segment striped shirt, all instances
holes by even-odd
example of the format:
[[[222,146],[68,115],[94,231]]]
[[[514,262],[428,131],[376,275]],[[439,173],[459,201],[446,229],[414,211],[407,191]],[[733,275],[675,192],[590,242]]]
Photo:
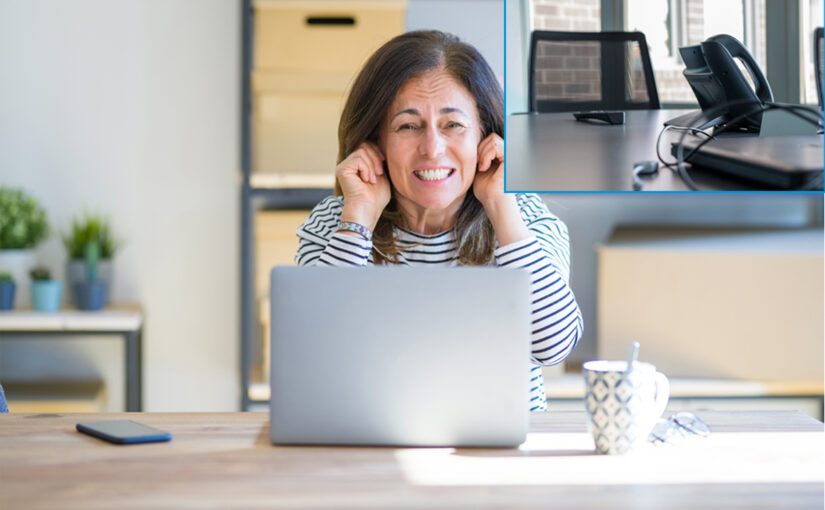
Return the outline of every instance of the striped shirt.
[[[550,213],[545,204],[536,194],[517,194],[517,200],[523,221],[533,235],[527,239],[495,248],[494,266],[521,268],[531,272],[531,318],[532,344],[529,399],[531,411],[543,411],[547,409],[540,365],[555,365],[565,359],[577,343],[582,333],[582,321],[581,314],[569,285],[569,241],[566,227],[562,221]],[[373,265],[372,242],[337,231],[343,208],[343,197],[330,196],[321,201],[312,211],[306,221],[297,231],[300,246],[294,260],[299,265],[363,266]],[[396,241],[406,248],[399,253],[398,260],[401,265],[457,266],[457,246],[452,229],[435,235],[423,235],[396,227]]]

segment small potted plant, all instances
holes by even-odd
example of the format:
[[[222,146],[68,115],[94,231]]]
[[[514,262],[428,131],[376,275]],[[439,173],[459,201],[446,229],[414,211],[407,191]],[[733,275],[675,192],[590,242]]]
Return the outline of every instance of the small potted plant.
[[[96,243],[98,252],[96,265],[95,280],[105,285],[106,289],[110,288],[113,277],[113,271],[112,258],[118,248],[118,244],[111,233],[108,219],[100,215],[86,213],[81,217],[73,219],[70,232],[62,237],[69,259],[67,266],[67,284],[73,289],[71,297],[77,307],[82,308],[76,299],[80,295],[74,290],[78,284],[89,281],[87,257],[87,250],[90,243]],[[108,304],[109,294],[107,290],[104,294],[104,305]]]
[[[83,310],[98,310],[102,309],[106,301],[108,284],[98,279],[98,268],[100,252],[99,244],[95,241],[87,243],[85,253],[85,276],[84,280],[72,284],[72,289],[76,306]]]
[[[32,307],[36,310],[41,311],[52,312],[57,311],[60,307],[62,288],[62,282],[51,279],[51,273],[49,269],[43,266],[37,266],[29,272],[32,279],[31,292],[31,297]]]
[[[14,281],[21,282],[26,280],[30,270],[35,264],[35,259],[34,249],[38,243],[46,238],[49,233],[48,223],[45,211],[38,203],[36,199],[28,195],[21,189],[0,186],[0,268],[9,273]],[[29,287],[22,284],[16,293],[19,301],[28,303],[29,297]]]
[[[10,273],[6,272],[0,272],[0,310],[9,310],[13,309],[15,289],[16,287],[15,283]]]

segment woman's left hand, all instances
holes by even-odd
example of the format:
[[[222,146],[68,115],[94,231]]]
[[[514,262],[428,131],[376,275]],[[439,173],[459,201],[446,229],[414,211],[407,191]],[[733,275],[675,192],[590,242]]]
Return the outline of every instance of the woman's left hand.
[[[478,144],[478,167],[473,186],[473,192],[477,199],[484,205],[494,202],[504,196],[504,174],[503,170],[504,154],[504,145],[503,140],[497,133],[492,133]]]

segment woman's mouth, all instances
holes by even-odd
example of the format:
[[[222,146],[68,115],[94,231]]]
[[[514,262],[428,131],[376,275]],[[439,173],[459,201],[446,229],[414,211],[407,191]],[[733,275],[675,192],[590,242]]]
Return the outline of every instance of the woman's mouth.
[[[455,170],[452,168],[430,168],[426,169],[416,170],[413,172],[418,179],[425,181],[436,181],[445,179],[453,174]]]

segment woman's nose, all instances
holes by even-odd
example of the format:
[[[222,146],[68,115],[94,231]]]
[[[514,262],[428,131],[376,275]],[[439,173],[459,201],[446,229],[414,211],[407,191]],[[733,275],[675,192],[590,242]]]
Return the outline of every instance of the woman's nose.
[[[436,127],[427,127],[425,131],[419,147],[420,154],[428,158],[432,158],[437,157],[443,154],[445,146],[445,140],[443,135]]]

